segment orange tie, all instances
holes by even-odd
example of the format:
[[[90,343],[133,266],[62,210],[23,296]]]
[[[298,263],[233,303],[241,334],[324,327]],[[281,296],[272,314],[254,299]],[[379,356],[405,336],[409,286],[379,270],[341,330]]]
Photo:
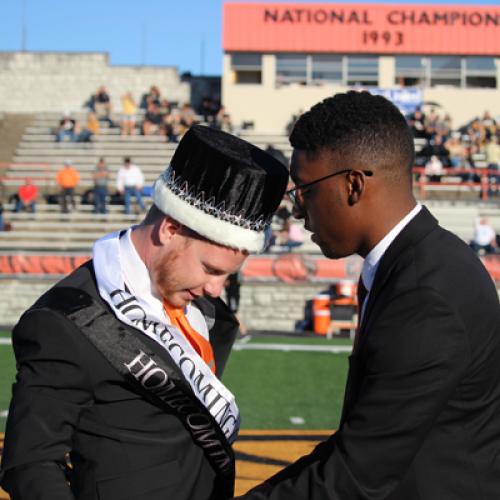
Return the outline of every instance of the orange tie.
[[[187,339],[196,351],[209,367],[214,374],[216,369],[214,356],[211,344],[200,334],[193,329],[189,323],[187,318],[184,313],[184,309],[171,306],[168,302],[164,301],[163,305],[166,313],[169,317],[173,326],[177,327]]]

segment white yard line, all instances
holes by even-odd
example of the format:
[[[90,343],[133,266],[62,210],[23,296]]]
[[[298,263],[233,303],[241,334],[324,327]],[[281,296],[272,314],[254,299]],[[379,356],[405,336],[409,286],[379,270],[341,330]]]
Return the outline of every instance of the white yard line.
[[[233,348],[237,351],[244,350],[263,350],[289,352],[291,351],[308,352],[320,352],[343,353],[350,353],[352,350],[352,346],[346,345],[338,345],[334,346],[322,345],[292,344],[253,343],[250,342],[244,338],[240,341],[235,343]],[[12,339],[2,337],[0,340],[0,345],[12,345]]]
[[[234,344],[233,349],[237,351],[242,350],[267,350],[288,352],[292,351],[309,352],[320,352],[343,353],[348,353],[352,352],[352,346],[347,345],[343,346],[314,345],[300,344],[281,344],[259,343],[249,343],[243,344],[238,342]]]

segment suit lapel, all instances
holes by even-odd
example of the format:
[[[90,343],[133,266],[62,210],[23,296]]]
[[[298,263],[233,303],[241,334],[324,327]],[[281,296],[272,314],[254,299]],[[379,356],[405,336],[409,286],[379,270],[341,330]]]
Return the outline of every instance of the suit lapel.
[[[397,265],[399,256],[408,248],[415,245],[437,226],[438,222],[424,205],[421,210],[403,229],[385,252],[379,264],[372,287],[368,296],[363,319],[360,329],[357,352],[349,357],[349,368],[341,420],[341,425],[348,414],[351,406],[356,399],[360,377],[362,377],[362,351],[367,337],[370,333],[368,326],[370,322],[370,316],[377,302],[377,299]]]
[[[398,261],[399,256],[410,247],[414,246],[438,225],[438,222],[424,205],[421,210],[403,229],[387,249],[380,261],[367,302],[360,334],[361,339],[360,346],[366,335],[362,335],[369,321],[369,318],[377,299],[390,277]]]

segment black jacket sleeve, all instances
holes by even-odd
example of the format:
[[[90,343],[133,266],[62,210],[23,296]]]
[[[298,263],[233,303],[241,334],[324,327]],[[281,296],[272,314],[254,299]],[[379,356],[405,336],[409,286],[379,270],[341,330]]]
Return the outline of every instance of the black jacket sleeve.
[[[91,383],[81,359],[82,349],[78,341],[79,333],[71,322],[58,313],[45,309],[28,311],[13,330],[13,344],[18,370],[8,417],[2,466],[2,486],[11,496],[12,500],[69,500],[73,497],[65,475],[65,459],[72,446],[72,436],[82,411],[92,404],[92,394]]]
[[[470,360],[469,346],[465,329],[457,314],[442,296],[430,289],[418,289],[402,293],[387,304],[365,333],[373,337],[364,346],[368,351],[360,376],[358,394],[339,432],[321,444],[309,455],[276,474],[265,483],[239,498],[247,500],[376,500],[387,498],[404,477],[412,461],[439,414],[455,389]]]

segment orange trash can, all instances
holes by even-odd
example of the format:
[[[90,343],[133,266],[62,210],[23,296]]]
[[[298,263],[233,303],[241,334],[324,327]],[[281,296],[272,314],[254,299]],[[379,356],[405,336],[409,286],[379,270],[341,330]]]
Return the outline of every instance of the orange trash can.
[[[331,299],[329,294],[317,294],[313,299],[312,310],[313,308],[313,330],[316,334],[321,335],[326,335],[329,330],[331,317],[330,310],[330,303]]]

